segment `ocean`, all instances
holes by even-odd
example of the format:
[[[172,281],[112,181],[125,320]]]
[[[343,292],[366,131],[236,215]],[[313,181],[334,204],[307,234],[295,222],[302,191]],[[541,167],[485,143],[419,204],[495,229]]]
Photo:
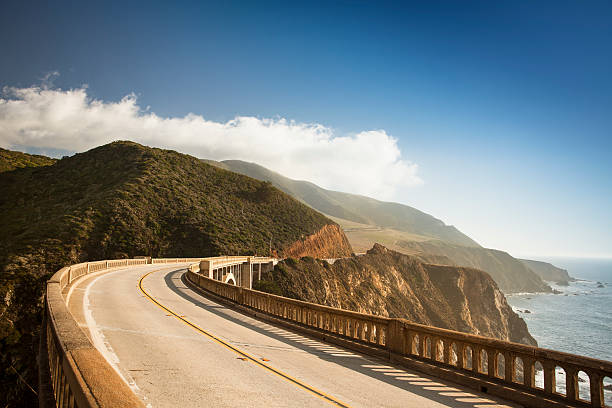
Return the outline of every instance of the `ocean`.
[[[612,259],[545,258],[537,260],[549,262],[558,267],[568,270],[569,275],[578,280],[567,286],[550,285],[562,294],[515,294],[507,296],[508,302],[519,315],[526,321],[529,331],[541,347],[605,360],[612,361]],[[606,404],[612,405],[612,390],[605,389]],[[580,384],[581,397],[588,386],[583,375]],[[536,382],[542,384],[541,372],[536,378]],[[612,379],[606,378],[605,385],[610,386]],[[564,380],[561,388],[564,393]]]

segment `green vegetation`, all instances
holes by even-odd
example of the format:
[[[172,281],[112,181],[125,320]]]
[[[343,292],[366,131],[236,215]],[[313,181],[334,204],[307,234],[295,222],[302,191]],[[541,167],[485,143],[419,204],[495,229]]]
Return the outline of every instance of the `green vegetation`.
[[[20,152],[12,151],[0,148],[0,173],[14,170],[18,168],[30,167],[47,166],[54,164],[56,160],[45,156],[28,154]]]
[[[208,256],[222,254],[249,254],[268,255],[271,240],[272,252],[278,252],[302,237],[313,233],[332,221],[267,183],[211,166],[193,157],[171,151],[150,148],[129,142],[116,142],[57,161],[51,166],[18,168],[0,174],[0,300],[0,352],[1,366],[0,389],[8,391],[0,393],[0,406],[32,405],[35,397],[18,378],[17,371],[31,384],[36,384],[35,358],[37,349],[37,334],[41,313],[41,290],[46,279],[64,265],[85,261],[146,255],[156,257]]]

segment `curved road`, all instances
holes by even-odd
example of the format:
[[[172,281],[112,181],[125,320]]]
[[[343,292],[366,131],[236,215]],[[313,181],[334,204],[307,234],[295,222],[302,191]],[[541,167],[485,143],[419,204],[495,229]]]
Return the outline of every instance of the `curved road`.
[[[337,406],[354,407],[448,407],[467,408],[516,407],[516,405],[431,377],[391,365],[387,362],[342,349],[268,324],[242,314],[198,294],[186,287],[181,279],[187,264],[133,266],[90,275],[76,281],[67,294],[69,308],[90,339],[147,405],[153,407],[185,406],[243,407],[248,406],[285,407]]]

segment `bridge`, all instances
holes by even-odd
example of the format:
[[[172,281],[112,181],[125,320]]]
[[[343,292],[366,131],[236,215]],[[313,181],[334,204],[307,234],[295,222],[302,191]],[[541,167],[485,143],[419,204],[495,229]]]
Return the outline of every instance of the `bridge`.
[[[44,319],[40,345],[40,403],[41,407],[238,406],[358,406],[447,407],[471,408],[498,407],[604,407],[611,394],[604,387],[604,379],[612,378],[612,363],[584,357],[382,317],[333,308],[259,292],[252,289],[253,282],[277,263],[273,258],[241,257],[109,260],[76,264],[61,269],[47,282]],[[586,376],[588,383],[578,381]]]

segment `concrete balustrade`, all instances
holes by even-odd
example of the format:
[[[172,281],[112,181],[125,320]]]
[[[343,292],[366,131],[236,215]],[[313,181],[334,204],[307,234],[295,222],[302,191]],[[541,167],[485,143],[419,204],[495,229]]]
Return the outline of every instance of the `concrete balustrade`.
[[[187,280],[197,287],[231,302],[262,317],[269,316],[275,321],[291,323],[291,328],[306,331],[328,340],[334,339],[337,344],[376,355],[384,355],[389,359],[412,368],[532,407],[605,407],[603,378],[612,378],[612,362],[605,361],[479,336],[412,323],[404,319],[394,319],[354,312],[287,298],[231,285],[209,278],[206,272],[198,273],[199,265],[192,265],[186,274]],[[578,389],[578,372],[584,372],[590,379],[590,400],[580,399]],[[557,385],[556,367],[562,368],[566,374],[565,394],[559,393]],[[544,380],[542,389],[536,386],[536,368],[538,364],[542,366]]]
[[[137,259],[106,260],[76,264],[61,269],[47,282],[44,320],[41,335],[41,384],[49,383],[51,396],[39,391],[41,406],[52,404],[58,407],[117,407],[142,406],[141,402],[89,340],[70,313],[63,294],[71,283],[87,274],[134,265],[188,263],[186,278],[193,285],[250,313],[352,349],[382,357],[414,369],[512,400],[531,407],[604,407],[603,378],[612,378],[612,362],[605,361],[412,323],[403,319],[393,319],[334,308],[269,294],[250,289],[252,282],[261,271],[271,268],[277,260],[263,257],[143,258]],[[243,277],[234,286],[211,278],[215,270],[231,271]],[[580,397],[578,376],[581,371],[589,378],[589,395]],[[543,388],[537,388],[536,375],[539,367],[543,375]],[[565,384],[558,381],[556,371],[558,367],[565,371]],[[560,385],[565,385],[565,394],[559,393]]]
[[[41,406],[45,407],[54,403],[57,407],[130,407],[144,406],[127,385],[93,345],[69,312],[63,293],[68,285],[84,275],[117,267],[146,264],[147,260],[135,259],[124,259],[82,263],[63,268],[56,273],[47,283],[45,298],[45,314],[41,336],[41,352],[47,355],[40,358],[41,379],[49,379],[51,396],[41,390],[39,394]],[[43,380],[41,384],[49,385]]]
[[[124,407],[143,406],[127,385],[93,345],[69,312],[63,293],[70,284],[85,275],[115,268],[149,264],[167,264],[196,263],[194,269],[199,271],[199,262],[204,261],[209,262],[217,268],[226,268],[236,265],[259,263],[271,263],[276,261],[271,258],[239,256],[235,257],[184,258],[159,258],[141,257],[134,259],[126,259],[106,260],[81,263],[62,268],[47,282],[45,301],[45,314],[41,336],[41,352],[46,355],[41,360],[41,383],[45,389],[50,384],[50,393],[40,392],[41,406],[74,407]]]

